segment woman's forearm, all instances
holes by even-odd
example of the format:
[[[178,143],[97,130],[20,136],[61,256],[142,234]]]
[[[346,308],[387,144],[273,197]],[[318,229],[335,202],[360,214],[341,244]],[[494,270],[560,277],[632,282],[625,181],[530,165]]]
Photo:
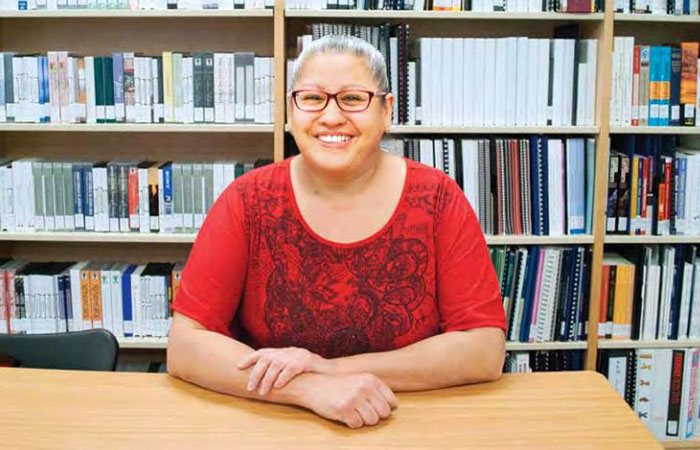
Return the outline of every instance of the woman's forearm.
[[[368,372],[378,376],[394,391],[417,391],[478,382],[496,380],[501,376],[505,353],[505,340],[503,331],[497,328],[479,328],[473,330],[440,334],[400,349],[391,351],[356,355],[334,360],[336,373]]]
[[[297,377],[282,389],[275,389],[264,397],[258,395],[257,390],[251,391],[247,390],[250,369],[238,370],[237,364],[245,355],[253,351],[249,346],[217,333],[205,329],[193,328],[187,318],[180,317],[174,321],[169,335],[167,355],[168,372],[176,377],[211,390],[240,397],[265,400],[270,402],[301,405],[304,383],[308,381],[305,376]]]

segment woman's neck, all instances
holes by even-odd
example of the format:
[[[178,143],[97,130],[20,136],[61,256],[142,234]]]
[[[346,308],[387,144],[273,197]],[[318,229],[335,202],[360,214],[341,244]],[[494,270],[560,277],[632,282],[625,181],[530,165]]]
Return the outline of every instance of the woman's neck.
[[[328,199],[338,197],[345,197],[357,195],[366,191],[376,179],[383,159],[381,151],[377,151],[360,166],[354,167],[353,170],[341,173],[329,173],[315,170],[307,164],[301,154],[292,161],[296,167],[297,180],[304,186],[306,191],[316,196]]]

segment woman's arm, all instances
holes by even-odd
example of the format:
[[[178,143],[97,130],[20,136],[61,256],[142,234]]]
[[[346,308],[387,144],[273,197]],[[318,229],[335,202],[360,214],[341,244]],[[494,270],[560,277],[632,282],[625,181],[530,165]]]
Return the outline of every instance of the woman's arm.
[[[392,391],[378,378],[368,373],[360,374],[334,375],[310,373],[299,375],[282,388],[276,389],[264,396],[260,396],[257,390],[247,390],[250,369],[240,371],[235,364],[253,349],[235,340],[207,329],[196,321],[175,312],[168,340],[167,363],[169,374],[214,391],[237,396],[305,407],[326,418],[342,422],[353,428],[375,424],[382,418],[386,418],[397,405],[397,401]]]
[[[334,360],[334,372],[342,374],[365,372],[374,374],[385,382],[394,391],[419,391],[463,384],[497,380],[501,377],[505,354],[505,339],[503,331],[498,328],[478,328],[473,330],[452,332],[436,335],[403,348],[391,351],[355,355]]]

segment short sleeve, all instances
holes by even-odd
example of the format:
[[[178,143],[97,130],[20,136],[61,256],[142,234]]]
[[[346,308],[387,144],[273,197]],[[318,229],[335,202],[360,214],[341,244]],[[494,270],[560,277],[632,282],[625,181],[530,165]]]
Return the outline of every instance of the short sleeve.
[[[453,180],[445,177],[438,195],[436,232],[437,294],[441,318],[440,323],[443,332],[460,331],[481,327],[497,327],[506,330],[505,317],[497,278],[479,222],[466,197]]]
[[[244,288],[248,259],[248,248],[245,230],[244,209],[240,193],[234,183],[228,187],[216,201],[207,215],[194,243],[181,277],[179,290],[173,305],[174,310],[197,321],[208,329],[231,337],[229,326],[236,313]]]

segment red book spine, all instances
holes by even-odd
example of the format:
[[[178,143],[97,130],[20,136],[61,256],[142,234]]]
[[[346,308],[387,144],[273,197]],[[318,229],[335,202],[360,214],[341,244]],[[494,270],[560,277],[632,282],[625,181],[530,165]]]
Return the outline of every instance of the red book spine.
[[[129,228],[132,230],[139,230],[139,204],[138,193],[139,189],[138,180],[138,170],[136,166],[130,166],[128,170],[128,196],[129,218]]]

